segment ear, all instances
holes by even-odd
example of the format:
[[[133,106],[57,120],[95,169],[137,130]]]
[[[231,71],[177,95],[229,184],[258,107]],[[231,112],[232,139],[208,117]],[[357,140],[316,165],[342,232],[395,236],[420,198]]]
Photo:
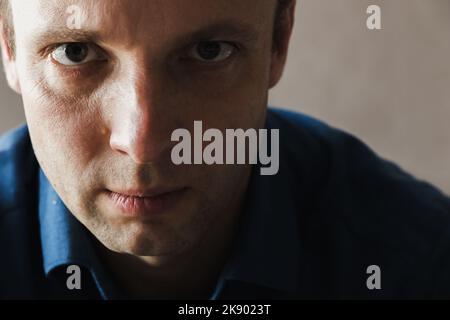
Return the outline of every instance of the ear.
[[[290,41],[295,21],[295,16],[296,0],[293,0],[291,4],[285,9],[280,26],[279,34],[277,41],[274,46],[271,58],[271,65],[269,83],[269,89],[270,89],[277,85],[281,78],[284,70],[287,58]]]
[[[19,94],[21,93],[20,84],[19,80],[16,66],[16,62],[11,48],[9,44],[8,33],[5,26],[3,21],[0,16],[0,45],[2,53],[2,57],[4,69],[9,86],[13,90]]]

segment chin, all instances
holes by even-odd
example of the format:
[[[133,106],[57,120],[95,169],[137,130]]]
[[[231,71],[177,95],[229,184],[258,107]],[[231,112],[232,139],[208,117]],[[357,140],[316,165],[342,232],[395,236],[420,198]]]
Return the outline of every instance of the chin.
[[[104,246],[110,250],[117,253],[134,255],[135,256],[165,256],[175,254],[183,250],[185,242],[181,241],[172,233],[161,230],[155,231],[154,228],[150,228],[147,226],[133,226],[133,229],[124,230],[126,227],[121,228],[121,230],[110,234],[103,234],[97,237]]]

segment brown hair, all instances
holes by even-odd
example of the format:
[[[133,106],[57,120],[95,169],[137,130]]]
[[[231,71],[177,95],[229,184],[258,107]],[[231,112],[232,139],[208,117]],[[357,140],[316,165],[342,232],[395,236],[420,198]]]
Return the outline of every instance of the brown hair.
[[[15,51],[14,36],[14,31],[12,19],[12,13],[10,5],[9,0],[0,0],[0,16],[3,21],[3,25],[6,30],[7,42],[13,55]],[[278,0],[275,14],[274,29],[273,41],[273,45],[274,51],[278,47],[280,36],[281,36],[283,23],[286,16],[285,14],[286,10],[291,4],[294,0]]]

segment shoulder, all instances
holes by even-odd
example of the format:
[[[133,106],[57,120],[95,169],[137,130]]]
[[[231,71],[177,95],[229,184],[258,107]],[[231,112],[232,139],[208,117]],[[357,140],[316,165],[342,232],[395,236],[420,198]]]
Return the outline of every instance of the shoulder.
[[[326,171],[326,182],[322,187],[332,187],[338,185],[342,186],[341,190],[350,189],[357,195],[365,191],[387,196],[384,201],[398,197],[396,200],[403,200],[398,204],[409,205],[413,204],[418,207],[425,205],[431,209],[438,209],[440,203],[446,216],[449,216],[450,201],[448,197],[430,184],[417,178],[403,170],[400,166],[381,157],[357,137],[328,125],[311,117],[291,111],[270,109],[272,126],[280,127],[280,135],[284,141],[280,142],[284,149],[290,150],[294,162],[307,156],[310,162],[321,162],[321,171]],[[305,154],[304,146],[314,153]],[[370,193],[368,198],[363,199],[370,200]],[[333,190],[336,194],[339,190]]]
[[[333,128],[326,124],[313,118],[294,112],[279,110],[271,110],[273,122],[277,122],[280,129],[280,136],[283,137],[281,130],[285,130],[284,140],[279,143],[285,144],[284,149],[288,149],[293,157],[287,160],[294,163],[290,166],[294,170],[299,160],[314,163],[320,163],[320,167],[316,167],[324,176],[320,189],[321,197],[328,206],[346,206],[346,212],[350,212],[352,208],[365,209],[365,212],[378,212],[380,214],[396,213],[388,218],[392,220],[397,216],[413,218],[419,218],[414,213],[421,212],[430,221],[448,221],[450,227],[450,199],[438,189],[406,172],[399,166],[392,162],[384,159],[356,137],[343,131]],[[307,146],[312,153],[306,153],[300,147]],[[358,216],[368,216],[359,211]]]
[[[450,297],[450,223],[450,199],[437,188],[413,176],[394,163],[383,159],[364,143],[354,136],[308,116],[293,112],[280,110],[270,110],[270,119],[280,130],[280,146],[280,157],[287,157],[288,167],[296,178],[291,189],[297,190],[301,180],[314,181],[314,176],[321,176],[320,182],[313,185],[308,198],[310,199],[309,212],[305,210],[299,213],[300,224],[312,226],[321,233],[320,247],[314,248],[315,252],[332,252],[346,261],[346,269],[355,272],[365,272],[368,263],[380,265],[385,271],[386,278],[396,282],[395,289],[389,292],[385,290],[385,294],[394,296],[402,290],[410,289],[412,296],[415,289],[422,294],[426,288],[429,295]],[[316,235],[311,234],[311,238],[303,239],[305,242],[314,243]],[[344,271],[342,277],[352,279],[351,271]],[[311,170],[301,170],[304,162]],[[309,190],[305,187],[301,190]]]
[[[375,191],[379,194],[387,193],[393,196],[402,193],[409,196],[415,195],[417,199],[423,199],[418,203],[413,203],[419,206],[427,199],[433,200],[433,205],[437,199],[448,210],[449,199],[438,189],[406,172],[398,165],[381,157],[363,142],[354,136],[341,130],[332,127],[314,118],[291,111],[270,109],[272,122],[286,132],[279,134],[286,140],[281,142],[287,145],[297,153],[298,157],[305,157],[304,151],[299,149],[299,146],[306,145],[312,150],[316,151],[312,156],[322,158],[323,169],[327,171],[327,184],[344,183],[350,188],[354,186],[357,190],[370,190]],[[387,189],[378,189],[376,185],[385,187]],[[407,203],[411,204],[411,197]]]
[[[0,136],[0,246],[2,252],[2,261],[0,265],[0,297],[10,297],[25,298],[32,297],[36,288],[40,285],[42,271],[40,251],[39,224],[37,212],[37,198],[38,194],[37,181],[38,164],[35,158],[27,127],[22,126]]]
[[[4,213],[9,211],[15,209],[20,202],[20,195],[27,190],[29,193],[30,184],[34,178],[33,174],[36,167],[36,163],[30,140],[27,126],[23,125],[0,136],[0,171],[2,179],[0,179],[0,216]]]

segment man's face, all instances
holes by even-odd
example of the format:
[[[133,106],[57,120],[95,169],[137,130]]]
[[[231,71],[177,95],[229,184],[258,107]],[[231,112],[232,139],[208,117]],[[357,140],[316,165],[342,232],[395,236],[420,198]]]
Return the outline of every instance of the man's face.
[[[192,131],[194,120],[202,120],[204,129],[261,128],[264,123],[268,89],[280,73],[281,63],[277,65],[272,54],[272,34],[276,0],[134,0],[128,1],[110,0],[58,1],[27,0],[11,1],[16,39],[16,55],[14,62],[33,146],[39,163],[55,189],[69,209],[104,245],[114,251],[149,256],[171,255],[201,240],[208,231],[217,230],[231,219],[239,195],[245,191],[249,171],[247,166],[215,165],[173,165],[171,159],[171,134],[175,129],[184,128]],[[113,201],[114,195],[145,191],[156,194],[173,190],[166,199],[152,204],[158,214],[126,214]],[[76,11],[66,11],[73,3]]]

